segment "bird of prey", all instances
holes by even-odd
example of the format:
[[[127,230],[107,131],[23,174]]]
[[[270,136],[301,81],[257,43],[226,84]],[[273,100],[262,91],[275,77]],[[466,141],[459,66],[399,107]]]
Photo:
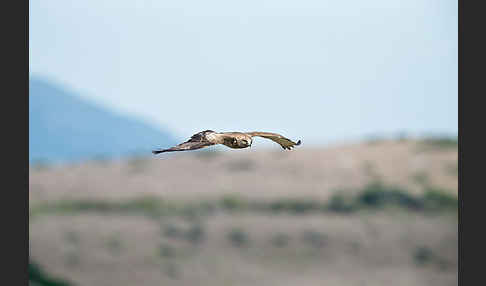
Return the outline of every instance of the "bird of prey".
[[[199,149],[213,145],[222,144],[228,147],[236,149],[246,148],[251,146],[254,137],[257,136],[269,139],[279,144],[284,149],[289,150],[301,144],[301,139],[295,142],[279,134],[266,132],[217,132],[210,130],[207,130],[194,134],[189,140],[168,149],[153,150],[152,153],[157,154],[167,152],[182,151],[186,151]]]

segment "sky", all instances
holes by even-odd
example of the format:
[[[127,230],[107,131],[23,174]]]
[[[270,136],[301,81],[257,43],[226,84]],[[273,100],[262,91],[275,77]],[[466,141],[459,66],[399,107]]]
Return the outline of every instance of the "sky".
[[[72,89],[85,98],[117,111],[135,116],[162,128],[167,128],[180,138],[187,138],[198,131],[209,129],[217,131],[266,131],[275,132],[312,144],[320,144],[359,139],[370,135],[403,132],[417,134],[433,132],[457,135],[458,73],[457,1],[447,0],[342,0],[250,0],[244,1],[210,0],[205,1],[191,0],[174,1],[158,0],[87,0],[81,1],[29,0],[29,61],[30,75],[43,77]]]

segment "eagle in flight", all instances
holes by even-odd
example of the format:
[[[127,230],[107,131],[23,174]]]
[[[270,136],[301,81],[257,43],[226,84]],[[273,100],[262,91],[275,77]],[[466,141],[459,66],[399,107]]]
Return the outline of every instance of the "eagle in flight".
[[[186,151],[199,149],[213,145],[222,144],[228,147],[236,149],[246,148],[251,146],[254,137],[257,136],[269,139],[279,144],[284,149],[289,150],[301,144],[301,139],[295,142],[279,134],[266,132],[217,132],[210,130],[206,130],[201,132],[194,134],[189,140],[171,148],[167,149],[153,150],[152,153],[157,154],[167,152],[182,151]]]

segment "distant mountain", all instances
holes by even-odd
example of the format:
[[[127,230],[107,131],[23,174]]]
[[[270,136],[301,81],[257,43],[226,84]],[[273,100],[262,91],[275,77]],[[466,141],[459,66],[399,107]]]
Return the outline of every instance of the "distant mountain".
[[[29,83],[29,161],[42,160],[61,162],[83,160],[98,157],[116,157],[135,154],[144,154],[149,155],[152,148],[160,146],[166,146],[176,143],[175,139],[168,131],[162,130],[133,118],[121,115],[86,101],[72,92],[64,89],[46,80],[32,77]]]

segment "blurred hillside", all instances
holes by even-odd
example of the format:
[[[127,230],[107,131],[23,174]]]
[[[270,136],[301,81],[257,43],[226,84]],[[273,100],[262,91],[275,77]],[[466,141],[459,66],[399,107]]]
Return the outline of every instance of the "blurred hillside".
[[[219,198],[224,195],[241,196],[248,198],[264,199],[304,197],[323,200],[327,199],[336,191],[348,192],[376,182],[403,187],[412,194],[421,194],[428,189],[438,189],[457,198],[457,142],[450,145],[447,141],[407,140],[399,141],[388,140],[366,143],[320,148],[301,146],[290,152],[285,152],[277,145],[269,150],[254,148],[234,150],[223,147],[222,151],[217,151],[211,147],[205,150],[164,154],[156,156],[131,157],[125,160],[108,160],[100,159],[58,168],[34,164],[30,172],[30,204],[45,201],[60,200],[101,199],[120,200],[141,197],[156,197],[169,200],[177,199],[194,200]]]
[[[101,159],[60,167],[38,164],[31,166],[29,178],[30,232],[30,257],[45,274],[73,285],[319,285],[324,281],[328,285],[457,285],[457,142],[448,139],[404,140],[381,140],[324,148],[308,148],[303,145],[292,151],[282,151],[280,147],[269,150],[256,149],[219,151],[214,149],[112,161]]]
[[[29,161],[70,161],[93,158],[97,156],[114,157],[131,154],[146,153],[159,144],[172,144],[176,141],[169,132],[149,125],[139,120],[122,115],[118,115],[106,109],[84,100],[71,91],[58,86],[46,80],[34,77],[29,80]]]

